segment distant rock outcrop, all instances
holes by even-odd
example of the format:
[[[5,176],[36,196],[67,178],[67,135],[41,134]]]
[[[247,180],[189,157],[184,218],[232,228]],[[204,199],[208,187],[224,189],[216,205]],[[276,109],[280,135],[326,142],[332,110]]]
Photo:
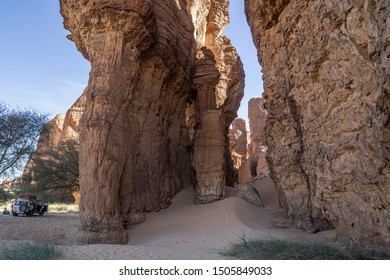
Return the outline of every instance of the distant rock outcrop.
[[[268,167],[266,161],[266,149],[264,133],[267,113],[264,107],[264,99],[260,98],[251,98],[248,104],[249,131],[247,131],[246,122],[244,119],[240,118],[235,119],[232,123],[232,127],[230,131],[229,137],[231,156],[233,162],[233,166],[236,172],[236,183],[242,184],[257,176],[268,172]]]
[[[259,97],[250,99],[248,103],[248,112],[250,135],[250,170],[253,178],[261,174],[268,172],[268,167],[266,161],[266,151],[267,149],[265,141],[265,125],[267,118],[267,112],[264,107],[265,100]]]
[[[67,112],[65,116],[60,114],[55,116],[52,120],[45,124],[38,140],[37,147],[36,151],[30,155],[30,156],[23,173],[23,177],[25,181],[32,182],[34,181],[34,174],[30,173],[34,164],[34,158],[35,158],[49,149],[54,148],[62,142],[69,140],[79,140],[79,123],[80,119],[85,107],[85,98],[83,94],[71,107]]]
[[[246,121],[241,118],[236,118],[232,123],[232,127],[230,131],[229,137],[231,153],[231,156],[236,174],[236,183],[244,183],[252,178],[249,165],[249,155],[250,141],[246,125]]]
[[[296,227],[313,231],[336,227],[339,238],[362,248],[390,253],[390,120],[390,6],[388,0],[358,1],[346,0],[317,0],[309,1],[287,0],[274,1],[258,0],[246,0],[246,13],[258,51],[263,73],[266,107],[268,114],[266,126],[267,161],[284,207],[292,218]]]
[[[228,0],[161,1],[99,0],[61,0],[61,12],[64,18],[64,25],[72,33],[68,37],[75,42],[78,49],[91,64],[90,81],[85,91],[86,107],[80,122],[80,144],[81,231],[80,240],[86,243],[127,243],[126,228],[145,219],[146,212],[159,210],[168,206],[172,197],[183,188],[194,187],[196,191],[195,202],[204,203],[223,198],[226,178],[228,145],[226,136],[231,122],[236,116],[244,87],[242,65],[236,51],[222,33],[228,22]]]

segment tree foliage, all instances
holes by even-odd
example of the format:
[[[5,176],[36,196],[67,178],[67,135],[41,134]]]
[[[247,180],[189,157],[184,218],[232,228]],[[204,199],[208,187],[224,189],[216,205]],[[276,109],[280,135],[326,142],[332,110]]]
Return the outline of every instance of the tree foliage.
[[[71,192],[79,190],[79,141],[74,139],[61,141],[57,146],[50,146],[35,154],[33,158],[33,163],[30,168],[31,168],[30,172],[32,180],[37,183],[37,188],[44,190],[64,189],[64,191]]]
[[[29,156],[35,150],[37,141],[43,126],[47,121],[47,115],[31,109],[11,109],[1,101],[0,104],[0,179],[10,178],[14,178],[17,173],[21,171]]]
[[[12,196],[9,191],[9,190],[2,186],[0,186],[0,203],[4,203],[12,198]]]

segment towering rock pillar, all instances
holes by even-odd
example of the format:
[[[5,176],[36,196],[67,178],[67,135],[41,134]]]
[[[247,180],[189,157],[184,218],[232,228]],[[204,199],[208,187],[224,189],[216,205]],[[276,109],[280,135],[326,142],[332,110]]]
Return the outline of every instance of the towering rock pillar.
[[[190,0],[187,5],[195,27],[195,37],[197,45],[198,53],[195,63],[195,73],[194,86],[198,96],[197,99],[198,107],[196,119],[200,128],[196,137],[193,163],[197,178],[196,196],[195,203],[208,203],[224,197],[224,189],[228,178],[228,183],[233,184],[233,169],[230,157],[228,137],[229,126],[236,117],[238,108],[243,95],[244,83],[244,74],[242,64],[236,50],[227,37],[222,34],[229,21],[228,11],[230,0]]]
[[[340,238],[348,242],[370,250],[387,251],[390,255],[390,148],[389,118],[390,102],[390,6],[388,0],[314,0],[310,1],[292,0],[245,0],[246,12],[262,66],[266,104],[268,115],[266,127],[267,161],[281,198],[281,202],[293,219],[295,225],[303,229],[318,230],[335,227]]]
[[[194,86],[197,92],[197,96],[199,121],[199,128],[195,139],[194,158],[193,164],[195,169],[197,182],[196,185],[196,190],[195,203],[208,203],[223,198],[226,178],[225,169],[225,156],[224,119],[220,110],[217,110],[215,88],[219,81],[220,77],[220,73],[216,67],[213,52],[204,47],[198,51],[197,58],[195,62],[195,69]]]
[[[84,1],[72,0],[61,0],[61,12],[64,17],[64,26],[73,33],[68,37],[75,42],[78,49],[91,64],[90,80],[84,94],[86,98],[86,107],[80,123],[80,177],[81,199],[80,205],[81,227],[80,240],[86,243],[127,243],[127,237],[125,229],[133,224],[144,220],[144,213],[166,207],[175,193],[185,187],[191,187],[194,180],[188,148],[190,144],[185,123],[185,110],[187,100],[192,90],[191,85],[193,62],[196,50],[191,20],[185,8],[184,1],[117,0],[113,1],[91,0]]]

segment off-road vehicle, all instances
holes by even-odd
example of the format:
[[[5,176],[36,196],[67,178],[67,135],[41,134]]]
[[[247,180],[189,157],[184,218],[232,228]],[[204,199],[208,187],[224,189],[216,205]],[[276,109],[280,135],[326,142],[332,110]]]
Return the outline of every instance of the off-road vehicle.
[[[12,204],[12,213],[14,216],[18,216],[19,214],[23,214],[28,216],[32,216],[36,213],[40,214],[38,215],[43,215],[44,213],[48,211],[48,204],[39,200],[37,200],[36,196],[32,195],[20,195]]]

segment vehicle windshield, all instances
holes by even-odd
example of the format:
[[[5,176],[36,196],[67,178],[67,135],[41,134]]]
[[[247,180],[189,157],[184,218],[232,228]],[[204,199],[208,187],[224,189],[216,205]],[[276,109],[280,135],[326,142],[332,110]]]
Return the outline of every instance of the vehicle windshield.
[[[24,200],[17,200],[14,205],[28,205],[28,202]]]

